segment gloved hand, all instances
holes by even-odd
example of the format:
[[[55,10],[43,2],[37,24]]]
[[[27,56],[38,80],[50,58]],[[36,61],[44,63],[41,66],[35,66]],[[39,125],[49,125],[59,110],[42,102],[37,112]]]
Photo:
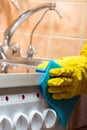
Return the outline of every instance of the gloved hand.
[[[48,92],[52,94],[52,98],[55,99],[68,99],[78,95],[81,95],[87,93],[87,42],[86,44],[83,48],[79,56],[74,56],[59,58],[61,59],[55,61],[63,67],[61,68],[51,69],[50,72],[51,79],[48,82]],[[39,65],[40,68],[44,68],[46,67],[48,63],[47,62],[41,65]]]

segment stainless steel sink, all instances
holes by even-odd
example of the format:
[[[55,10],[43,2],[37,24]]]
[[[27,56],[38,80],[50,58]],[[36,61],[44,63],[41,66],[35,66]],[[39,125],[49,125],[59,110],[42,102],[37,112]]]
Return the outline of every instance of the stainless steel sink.
[[[34,59],[29,61],[27,58],[19,57],[11,57],[13,58],[1,59],[0,58],[0,63],[5,64],[3,63],[10,65],[14,64],[12,65],[18,65],[31,66],[37,66],[38,64],[46,62],[46,60],[38,59]]]

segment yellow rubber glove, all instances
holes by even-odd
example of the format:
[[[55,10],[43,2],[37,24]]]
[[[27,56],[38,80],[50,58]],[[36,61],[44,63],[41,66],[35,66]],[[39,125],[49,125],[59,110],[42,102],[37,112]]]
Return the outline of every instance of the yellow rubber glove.
[[[78,95],[81,95],[87,93],[87,43],[86,43],[83,48],[79,56],[72,56],[60,58],[61,59],[55,61],[63,67],[64,68],[61,68],[51,69],[50,72],[51,79],[48,82],[48,92],[52,94],[52,98],[55,99],[68,99]],[[47,62],[41,65],[39,65],[40,68],[44,68],[46,67],[48,63]]]

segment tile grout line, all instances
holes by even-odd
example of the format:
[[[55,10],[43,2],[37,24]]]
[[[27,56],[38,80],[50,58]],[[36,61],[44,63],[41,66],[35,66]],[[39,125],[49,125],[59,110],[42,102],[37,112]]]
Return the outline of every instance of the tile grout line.
[[[82,46],[82,42],[86,40],[87,42],[87,38],[84,38],[85,27],[86,23],[86,10],[87,4],[85,2],[83,5],[82,20],[81,22],[83,23],[81,23],[80,34],[80,45],[78,49],[79,53],[80,51]]]

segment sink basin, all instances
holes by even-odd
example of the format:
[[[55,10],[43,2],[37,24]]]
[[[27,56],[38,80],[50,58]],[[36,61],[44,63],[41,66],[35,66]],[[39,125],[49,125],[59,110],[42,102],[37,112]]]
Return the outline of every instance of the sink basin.
[[[43,74],[42,73],[38,73],[34,72],[35,73],[1,73],[0,76],[0,88],[16,87],[29,86],[35,86],[40,85],[40,79]],[[21,66],[20,65],[33,67],[37,67],[37,65],[44,62],[43,60],[39,59],[34,59],[30,61],[26,58],[20,57],[12,57],[14,58],[4,59],[0,59],[0,63],[2,64],[11,65],[17,65]]]
[[[12,64],[15,65],[24,65],[27,66],[25,65],[30,66],[36,66],[41,63],[45,62],[45,60],[38,59],[34,59],[29,61],[27,58],[19,57],[12,57],[14,58],[4,59],[0,59],[0,63],[4,63],[12,65]]]

